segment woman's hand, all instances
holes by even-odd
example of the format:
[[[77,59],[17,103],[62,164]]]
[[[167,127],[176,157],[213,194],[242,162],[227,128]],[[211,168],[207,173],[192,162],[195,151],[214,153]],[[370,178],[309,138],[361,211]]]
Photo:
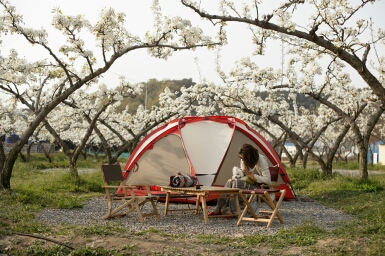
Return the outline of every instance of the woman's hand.
[[[247,170],[242,170],[242,172],[243,172],[245,176],[251,175],[254,173]]]
[[[249,172],[246,176],[254,182],[257,182],[257,179],[255,178],[253,173],[251,172]]]

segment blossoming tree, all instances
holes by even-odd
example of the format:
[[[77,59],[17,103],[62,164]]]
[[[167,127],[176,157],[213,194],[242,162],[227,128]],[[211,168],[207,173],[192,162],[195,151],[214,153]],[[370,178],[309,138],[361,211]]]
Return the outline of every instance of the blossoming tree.
[[[153,9],[156,19],[153,30],[146,33],[143,38],[132,34],[125,29],[125,15],[110,8],[103,9],[98,21],[93,25],[83,17],[66,15],[59,9],[54,10],[52,22],[53,27],[61,33],[65,41],[58,49],[49,45],[46,29],[33,29],[25,26],[22,17],[8,1],[0,0],[0,5],[3,14],[0,18],[0,35],[10,34],[21,37],[33,45],[42,49],[45,54],[40,61],[31,62],[17,56],[17,50],[13,50],[8,56],[1,56],[0,83],[0,90],[9,95],[16,101],[28,107],[34,114],[30,119],[27,127],[20,135],[20,140],[16,143],[3,162],[0,163],[0,189],[10,189],[10,180],[13,166],[17,158],[18,153],[39,125],[44,122],[48,114],[72,94],[82,87],[90,87],[98,82],[98,80],[116,61],[124,56],[129,52],[141,49],[147,49],[152,56],[165,59],[177,50],[194,49],[198,47],[213,46],[220,43],[221,37],[215,43],[210,37],[204,36],[201,29],[193,26],[191,22],[179,17],[162,17],[159,6],[154,5]],[[93,36],[98,50],[93,51],[84,38],[85,34]]]
[[[255,45],[255,54],[264,54],[270,43],[277,40],[289,44],[287,53],[294,55],[288,61],[286,71],[281,70],[282,78],[275,84],[266,85],[272,88],[280,88],[284,87],[295,92],[309,95],[332,110],[348,124],[354,133],[357,146],[360,151],[360,169],[362,179],[367,179],[367,154],[370,135],[385,108],[385,88],[384,83],[385,67],[383,47],[385,40],[385,30],[373,23],[369,17],[360,16],[361,12],[371,4],[377,4],[377,0],[363,0],[355,2],[340,0],[325,1],[317,0],[288,0],[272,4],[271,1],[250,1],[250,4],[237,3],[224,0],[219,2],[219,12],[211,11],[212,1],[200,1],[199,4],[190,0],[181,0],[181,3],[209,21],[213,24],[227,24],[234,23],[243,24],[250,28],[252,41]],[[370,89],[375,97],[361,97],[360,105],[355,112],[346,112],[335,103],[327,100],[334,87],[339,84],[349,84],[351,80],[347,71],[358,76],[365,89]],[[360,129],[355,120],[362,111],[368,104],[377,107],[377,111],[372,112],[364,129]],[[341,85],[337,92],[347,91]],[[271,5],[263,5],[267,2]]]

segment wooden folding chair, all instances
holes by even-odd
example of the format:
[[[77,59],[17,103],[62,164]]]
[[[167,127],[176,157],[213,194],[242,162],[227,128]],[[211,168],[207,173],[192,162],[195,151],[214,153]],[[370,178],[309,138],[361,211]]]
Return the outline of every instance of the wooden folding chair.
[[[267,223],[267,227],[271,226],[273,221],[277,219],[280,223],[284,223],[284,222],[279,212],[279,208],[282,202],[285,195],[286,191],[285,189],[281,190],[275,189],[257,189],[253,190],[244,190],[239,192],[245,204],[245,207],[238,220],[237,225],[239,225],[244,221],[258,222]],[[251,205],[256,196],[262,199],[272,210],[260,210],[258,214],[254,211]],[[276,193],[280,193],[280,197],[276,203],[272,200],[270,195],[273,194],[275,195]],[[247,212],[251,213],[251,217],[246,217]],[[246,195],[250,195],[249,199],[247,199]]]
[[[261,188],[264,189],[275,189],[277,186],[279,172],[280,168],[279,165],[275,165],[277,166],[273,166],[269,167],[269,169],[271,180],[272,185],[266,184],[261,184]],[[262,198],[260,197],[258,197],[258,206],[260,206]],[[275,194],[272,194],[271,196],[273,201],[277,201],[275,199]]]
[[[147,191],[146,195],[137,196],[134,190],[137,186],[127,185],[123,185],[124,178],[119,164],[100,164],[104,184],[102,187],[105,189],[108,206],[108,210],[107,214],[103,216],[103,219],[113,218],[119,216],[124,216],[136,210],[139,218],[140,222],[144,223],[144,217],[153,215],[160,219],[160,216],[158,212],[156,207],[155,200],[157,200],[157,197],[152,195],[150,190],[148,186],[145,186]],[[148,202],[151,202],[153,210],[149,213],[142,214],[141,210],[141,206]],[[114,194],[119,188],[123,194]],[[115,209],[114,207],[115,203],[119,205]],[[111,185],[111,183],[115,183],[115,185]],[[125,207],[128,210],[124,211]]]

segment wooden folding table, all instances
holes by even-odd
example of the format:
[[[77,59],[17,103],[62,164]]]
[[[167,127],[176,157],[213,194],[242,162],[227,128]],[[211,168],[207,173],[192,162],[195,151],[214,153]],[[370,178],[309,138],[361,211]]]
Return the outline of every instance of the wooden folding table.
[[[234,216],[239,217],[240,213],[240,209],[238,197],[240,189],[236,188],[231,188],[208,186],[201,186],[200,188],[194,187],[181,187],[161,186],[161,189],[167,193],[166,198],[164,212],[165,217],[168,213],[169,209],[169,201],[171,193],[177,193],[189,195],[195,195],[197,198],[195,210],[195,214],[197,214],[199,209],[199,204],[202,203],[202,208],[204,219],[204,221],[207,225],[209,216],[207,211],[206,198],[209,193],[217,193],[226,197],[230,198],[234,198],[236,206],[236,213],[232,215],[215,215],[209,217],[213,217]],[[183,210],[190,210],[188,209],[180,209]]]

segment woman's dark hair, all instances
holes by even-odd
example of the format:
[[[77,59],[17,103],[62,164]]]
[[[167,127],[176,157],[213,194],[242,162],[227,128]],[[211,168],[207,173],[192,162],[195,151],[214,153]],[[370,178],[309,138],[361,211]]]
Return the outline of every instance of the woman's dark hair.
[[[247,168],[247,170],[254,167],[257,163],[259,159],[259,155],[258,150],[251,145],[249,144],[243,144],[239,150],[238,153],[242,158],[246,168]]]

